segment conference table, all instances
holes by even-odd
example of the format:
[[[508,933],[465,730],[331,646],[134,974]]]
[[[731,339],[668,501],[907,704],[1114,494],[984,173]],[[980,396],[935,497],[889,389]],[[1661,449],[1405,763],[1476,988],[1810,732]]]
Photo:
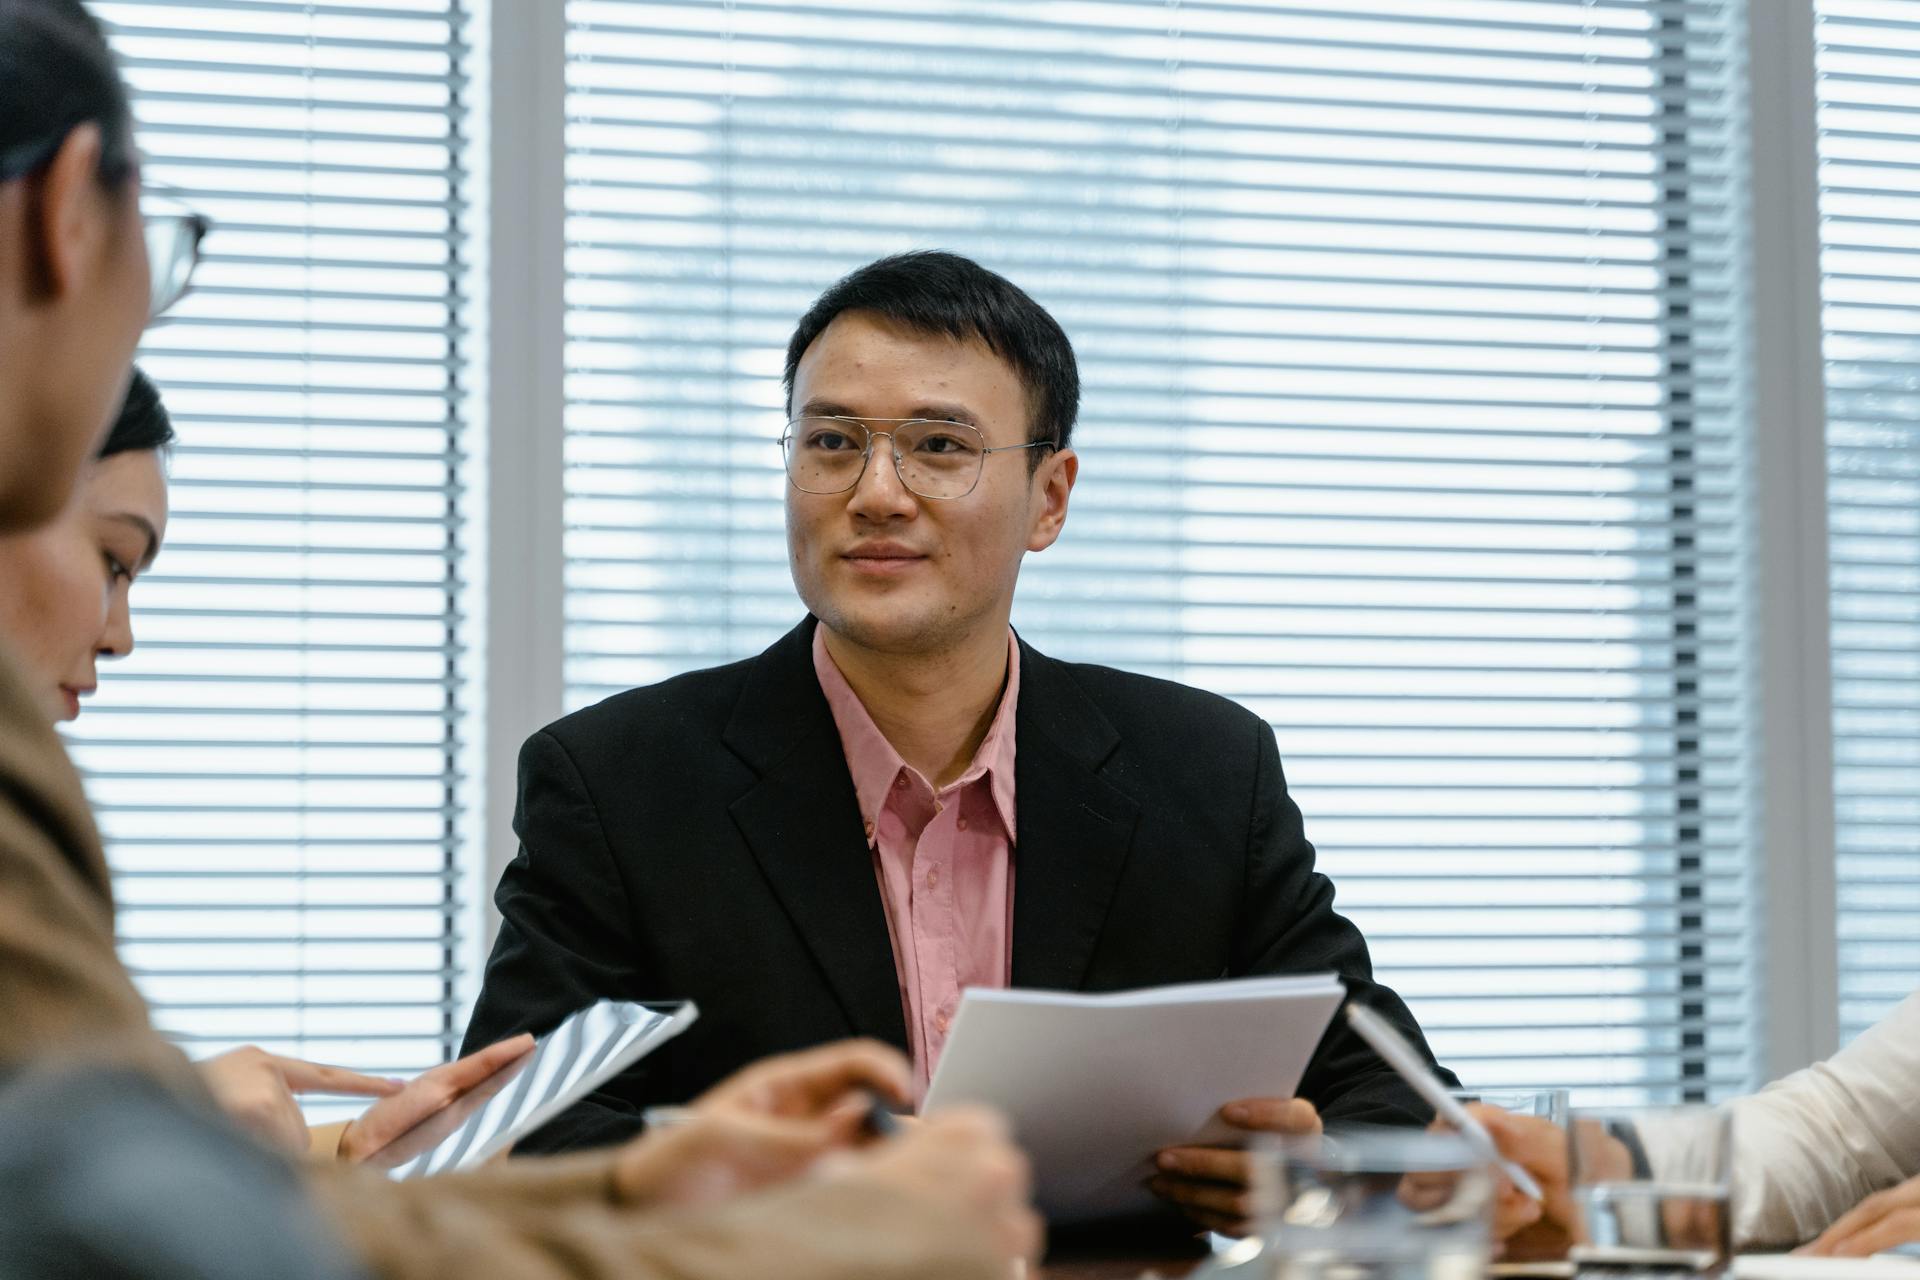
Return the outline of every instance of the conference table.
[[[1110,1258],[1051,1262],[1041,1267],[1037,1273],[1037,1280],[1139,1280],[1144,1276],[1158,1277],[1162,1280],[1176,1280],[1187,1275],[1198,1266],[1199,1259],[1189,1257],[1181,1259]]]
[[[1186,1276],[1200,1264],[1205,1255],[1191,1249],[1179,1252],[1145,1253],[1135,1250],[1107,1253],[1077,1249],[1063,1257],[1050,1257],[1037,1271],[1035,1280],[1137,1280],[1147,1274],[1170,1280]]]

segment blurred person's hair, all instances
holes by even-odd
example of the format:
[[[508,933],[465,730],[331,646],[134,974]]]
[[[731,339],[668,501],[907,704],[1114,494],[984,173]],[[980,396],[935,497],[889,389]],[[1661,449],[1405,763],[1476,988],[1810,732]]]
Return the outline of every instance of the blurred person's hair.
[[[103,136],[99,175],[108,186],[117,186],[133,172],[132,118],[126,93],[102,27],[78,0],[0,0],[0,153],[17,171],[0,170],[0,177],[20,177],[50,160],[72,130],[85,123],[97,124]]]

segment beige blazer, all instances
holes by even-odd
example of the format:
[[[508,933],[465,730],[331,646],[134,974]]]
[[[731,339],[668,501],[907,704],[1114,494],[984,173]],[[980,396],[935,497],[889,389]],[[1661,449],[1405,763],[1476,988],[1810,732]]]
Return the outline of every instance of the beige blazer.
[[[697,1278],[930,1277],[936,1280],[987,1280],[1000,1274],[992,1255],[937,1207],[905,1196],[862,1194],[843,1183],[805,1182],[698,1213],[645,1212],[613,1203],[609,1156],[513,1161],[481,1172],[395,1184],[367,1170],[311,1162],[305,1175],[322,1213],[375,1275],[401,1280],[457,1275],[533,1280],[562,1277]],[[4,655],[0,655],[0,1075],[13,1068],[58,1066],[61,1061],[130,1066],[154,1075],[185,1100],[212,1107],[192,1065],[152,1028],[146,1005],[116,956],[108,868],[77,775]]]

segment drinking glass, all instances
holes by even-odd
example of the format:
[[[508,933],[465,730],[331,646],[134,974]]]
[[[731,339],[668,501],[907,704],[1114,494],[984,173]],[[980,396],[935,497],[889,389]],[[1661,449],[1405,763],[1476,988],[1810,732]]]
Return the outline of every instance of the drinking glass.
[[[1580,1275],[1691,1276],[1721,1274],[1730,1258],[1731,1126],[1726,1110],[1700,1105],[1655,1108],[1571,1111],[1568,1126],[1569,1173],[1576,1219],[1571,1257]]]
[[[1481,1156],[1457,1134],[1401,1130],[1368,1130],[1273,1142],[1255,1147],[1253,1185],[1259,1241],[1257,1261],[1246,1250],[1233,1274],[1268,1280],[1478,1280],[1489,1260],[1493,1174]]]
[[[1453,1096],[1463,1103],[1481,1103],[1499,1108],[1511,1114],[1542,1119],[1558,1127],[1565,1127],[1569,1106],[1569,1095],[1566,1089],[1494,1089],[1490,1090],[1453,1090]]]

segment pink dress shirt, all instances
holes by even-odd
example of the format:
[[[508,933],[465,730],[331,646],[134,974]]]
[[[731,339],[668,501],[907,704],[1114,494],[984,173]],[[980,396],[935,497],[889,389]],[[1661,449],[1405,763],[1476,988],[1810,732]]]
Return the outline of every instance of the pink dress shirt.
[[[827,652],[821,631],[816,629],[813,648],[815,672],[834,716],[869,841],[890,932],[915,1075],[916,1102],[923,1098],[965,986],[1007,987],[1011,968],[1012,857],[1015,838],[1015,713],[1019,684],[1019,651],[1010,630],[1006,684],[998,710],[967,771],[951,785],[936,792],[928,779],[906,764],[878,728]]]

